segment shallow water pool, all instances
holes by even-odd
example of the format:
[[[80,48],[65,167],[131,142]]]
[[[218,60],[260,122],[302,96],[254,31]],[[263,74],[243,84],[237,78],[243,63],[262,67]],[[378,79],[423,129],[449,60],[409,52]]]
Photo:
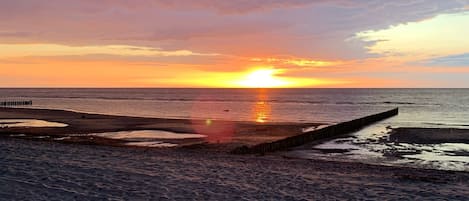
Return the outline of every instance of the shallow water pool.
[[[63,123],[46,121],[45,120],[31,119],[0,119],[0,128],[17,127],[67,127],[68,125]]]

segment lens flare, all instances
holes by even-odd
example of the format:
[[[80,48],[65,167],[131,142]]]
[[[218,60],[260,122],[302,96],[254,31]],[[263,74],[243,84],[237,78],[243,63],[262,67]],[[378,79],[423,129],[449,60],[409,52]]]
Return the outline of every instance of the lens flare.
[[[201,95],[195,99],[191,109],[190,120],[191,118],[191,126],[195,133],[200,134],[207,136],[205,140],[210,143],[226,143],[232,141],[233,136],[235,131],[235,126],[234,122],[230,121],[223,121],[219,119],[219,115],[223,114],[224,118],[229,120],[234,118],[229,115],[231,114],[223,111],[230,106],[224,103],[216,102],[217,97],[210,95]]]

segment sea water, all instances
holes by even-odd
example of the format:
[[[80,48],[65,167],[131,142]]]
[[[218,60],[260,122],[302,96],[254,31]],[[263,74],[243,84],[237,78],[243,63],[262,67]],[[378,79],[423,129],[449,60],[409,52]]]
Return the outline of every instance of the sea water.
[[[396,107],[400,107],[400,115],[392,121],[400,125],[420,127],[469,127],[469,89],[0,89],[0,100],[28,99],[33,101],[33,107],[42,108],[71,110],[83,112],[135,116],[177,118],[204,118],[247,121],[282,122],[321,122],[330,124],[349,120]]]

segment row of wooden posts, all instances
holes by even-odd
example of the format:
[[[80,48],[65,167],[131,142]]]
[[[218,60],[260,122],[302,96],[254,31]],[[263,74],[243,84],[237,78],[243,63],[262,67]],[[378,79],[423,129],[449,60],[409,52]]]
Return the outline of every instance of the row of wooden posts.
[[[303,145],[309,142],[331,138],[346,134],[360,129],[364,127],[393,116],[398,115],[399,110],[396,108],[391,110],[357,119],[354,120],[333,125],[320,129],[308,132],[276,141],[268,143],[264,143],[252,146],[253,147],[244,146],[238,147],[231,151],[231,153],[238,154],[261,154],[269,152],[279,151],[298,146]]]
[[[19,106],[30,105],[32,105],[33,104],[31,100],[22,100],[20,101],[0,101],[0,107]]]

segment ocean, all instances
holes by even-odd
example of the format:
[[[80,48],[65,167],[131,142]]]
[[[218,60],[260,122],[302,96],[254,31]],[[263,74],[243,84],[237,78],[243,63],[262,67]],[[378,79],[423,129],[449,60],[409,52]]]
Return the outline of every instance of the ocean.
[[[346,154],[342,153],[327,154],[308,149],[295,151],[295,155],[302,157],[317,157],[324,156],[328,158],[358,160],[367,160],[379,163],[400,164],[410,164],[404,160],[411,160],[413,165],[419,165],[431,168],[461,170],[468,171],[469,156],[451,155],[456,150],[469,153],[469,144],[451,143],[425,146],[404,144],[405,149],[421,150],[408,157],[392,160],[380,160],[386,149],[397,149],[404,143],[397,145],[386,145],[381,142],[372,143],[387,135],[389,128],[409,127],[428,128],[469,128],[469,89],[183,89],[179,88],[173,89],[43,89],[36,89],[0,89],[0,100],[33,100],[33,108],[59,109],[92,113],[134,116],[170,118],[225,120],[267,122],[297,122],[302,123],[313,122],[332,124],[399,107],[401,111],[399,115],[352,134],[353,138],[342,140],[338,142],[330,141],[315,148],[332,149],[342,148],[349,150]],[[420,159],[423,163],[414,163]],[[450,152],[440,151],[450,149]]]
[[[92,113],[136,116],[174,118],[206,118],[245,121],[288,122],[312,122],[335,123],[390,109],[396,107],[400,107],[400,115],[392,121],[396,126],[435,127],[469,127],[469,89],[0,89],[0,100],[8,100],[25,99],[34,101],[33,107],[41,108],[60,109]]]

